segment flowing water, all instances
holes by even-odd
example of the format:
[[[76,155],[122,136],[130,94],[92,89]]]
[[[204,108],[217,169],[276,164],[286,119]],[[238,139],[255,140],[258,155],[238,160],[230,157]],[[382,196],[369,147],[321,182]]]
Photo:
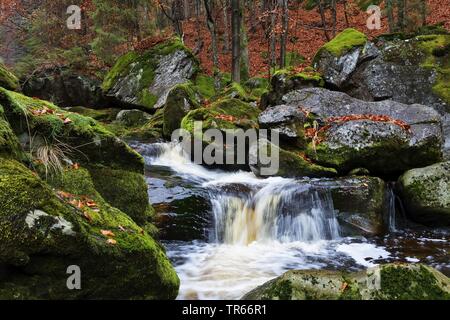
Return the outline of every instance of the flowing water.
[[[157,222],[162,228],[163,242],[181,280],[179,299],[238,299],[245,293],[290,269],[305,269],[358,270],[383,262],[402,261],[428,263],[446,273],[450,271],[448,255],[450,237],[446,230],[431,232],[423,228],[405,228],[400,233],[396,211],[396,199],[390,187],[388,223],[390,233],[383,237],[366,238],[345,236],[340,228],[330,193],[325,188],[317,188],[312,179],[295,180],[276,177],[261,179],[248,172],[225,172],[218,170],[210,170],[193,163],[184,155],[180,146],[169,144],[133,144],[134,148],[145,157],[150,199],[154,205],[158,214]]]

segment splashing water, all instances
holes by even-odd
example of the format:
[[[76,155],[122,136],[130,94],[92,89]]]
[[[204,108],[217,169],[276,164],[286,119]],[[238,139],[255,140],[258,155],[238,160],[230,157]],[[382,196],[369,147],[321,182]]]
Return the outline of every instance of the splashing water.
[[[163,168],[170,170],[171,174],[198,188],[204,189],[209,196],[212,212],[209,241],[164,241],[168,256],[172,261],[181,280],[179,299],[239,299],[243,294],[291,269],[321,269],[325,268],[354,270],[373,265],[380,259],[391,259],[391,253],[363,238],[343,238],[339,236],[339,226],[331,197],[327,190],[316,188],[306,180],[299,181],[278,177],[261,179],[249,172],[227,172],[207,169],[190,161],[179,145],[162,143],[148,145],[138,144],[132,146],[143,155],[149,172]],[[389,188],[388,220],[391,231],[397,230],[395,212],[395,197]]]

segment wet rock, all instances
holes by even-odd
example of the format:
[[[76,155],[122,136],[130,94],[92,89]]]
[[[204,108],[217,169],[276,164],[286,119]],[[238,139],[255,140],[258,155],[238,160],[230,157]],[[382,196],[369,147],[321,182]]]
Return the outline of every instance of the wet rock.
[[[164,106],[171,88],[178,84],[184,83],[194,77],[198,69],[198,62],[192,54],[182,43],[179,39],[174,38],[166,41],[151,48],[144,52],[133,51],[128,53],[120,58],[115,65],[106,76],[102,86],[104,93],[114,102],[123,106],[153,111]]]
[[[247,300],[432,300],[436,299],[445,300],[450,300],[450,280],[440,272],[428,266],[420,264],[387,264],[374,267],[361,272],[349,273],[321,270],[299,270],[289,271],[279,277],[268,282],[246,294],[242,299]]]
[[[443,162],[426,167],[415,169],[408,171],[399,178],[399,184],[402,200],[411,218],[416,221],[427,225],[436,226],[450,226],[450,162]]]
[[[314,180],[310,183],[316,187],[321,189],[325,189],[329,191],[333,200],[334,209],[338,211],[337,216],[341,223],[341,229],[344,234],[377,235],[381,234],[386,231],[385,222],[389,209],[389,195],[387,191],[385,182],[379,178],[373,177],[346,177],[335,179],[324,179]]]
[[[290,92],[283,97],[284,104],[293,106],[302,105],[303,109],[310,111],[318,123],[322,123],[321,127],[326,127],[319,133],[319,141],[311,142],[306,153],[308,157],[318,164],[335,168],[342,173],[346,173],[355,168],[363,167],[369,170],[372,174],[381,175],[398,174],[412,168],[424,166],[441,161],[443,140],[440,114],[432,108],[422,105],[407,105],[390,100],[374,102],[367,102],[353,98],[344,93],[332,91],[320,88],[310,88]],[[380,120],[376,118],[363,118],[367,116],[387,116],[390,120]],[[328,120],[334,116],[337,120]]]

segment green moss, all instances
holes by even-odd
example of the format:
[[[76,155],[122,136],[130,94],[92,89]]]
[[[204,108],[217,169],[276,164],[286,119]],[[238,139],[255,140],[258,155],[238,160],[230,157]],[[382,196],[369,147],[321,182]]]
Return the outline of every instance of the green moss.
[[[279,149],[279,170],[277,175],[285,177],[301,177],[305,176],[314,177],[332,177],[337,175],[336,169],[325,167],[309,162],[302,157],[297,153],[281,149]]]
[[[24,156],[18,140],[16,136],[12,130],[9,124],[5,119],[3,113],[3,109],[0,104],[0,156],[7,157],[12,157],[16,159],[22,159]]]
[[[10,90],[18,90],[19,88],[19,81],[16,76],[9,71],[4,65],[0,63],[0,87],[3,87]]]
[[[180,84],[171,89],[167,97],[167,98],[163,113],[163,133],[166,138],[170,139],[171,135],[175,130],[180,128],[183,117],[191,110],[198,108],[200,105],[198,99],[198,94],[196,93],[194,85],[190,82],[185,82],[187,83]]]
[[[214,78],[206,75],[198,75],[195,80],[194,82],[196,89],[204,98],[209,99],[210,99],[215,96],[216,92],[215,93]]]
[[[425,55],[420,65],[425,68],[430,68],[436,70],[437,74],[437,78],[433,88],[434,93],[444,100],[450,106],[450,34],[443,34],[439,35],[425,35],[416,37],[418,46]]]
[[[224,129],[235,129],[240,128],[244,129],[255,128],[257,127],[257,118],[260,112],[259,109],[249,104],[237,99],[222,99],[212,104],[207,108],[200,108],[189,112],[183,119],[180,127],[192,133],[194,129],[194,121],[203,121],[203,131],[211,128]],[[231,122],[220,118],[225,115],[234,117]]]
[[[144,231],[134,223],[132,219],[119,210],[110,206],[96,190],[89,172],[82,168],[67,171],[61,176],[50,181],[54,188],[71,194],[71,197],[84,201],[88,198],[95,201],[96,208],[72,206],[64,197],[58,198],[50,187],[18,162],[0,159],[0,239],[2,246],[0,253],[0,262],[15,266],[23,267],[0,282],[0,298],[4,298],[10,288],[14,288],[14,297],[66,299],[70,298],[99,299],[172,299],[176,297],[179,281],[162,248]],[[82,290],[69,291],[65,285],[67,277],[66,267],[72,264],[78,265],[88,277],[84,278]],[[115,246],[108,243],[101,230],[111,230],[114,234]],[[57,227],[59,222],[64,222],[67,230]],[[40,216],[36,215],[36,210],[40,210]]]
[[[102,90],[107,91],[111,89],[114,83],[117,79],[118,77],[123,76],[128,69],[130,64],[139,57],[138,53],[133,51],[132,51],[120,57],[116,63],[110,70],[107,75],[106,75],[102,85]]]
[[[27,97],[19,93],[0,88],[0,103],[3,107],[7,118],[16,135],[26,134],[30,133],[34,136],[39,135],[51,144],[64,144],[69,147],[70,158],[74,161],[82,163],[97,162],[105,165],[125,168],[141,173],[143,169],[143,159],[127,145],[94,119],[77,114],[65,111],[46,101]],[[39,114],[44,110],[46,110],[45,114]]]
[[[403,266],[388,265],[381,268],[381,291],[376,294],[376,298],[381,299],[406,300],[450,300],[450,295],[448,291],[444,291],[440,285],[439,287],[437,275],[428,268],[422,265],[413,266],[409,267]]]
[[[178,37],[174,37],[153,47],[142,53],[138,52],[130,52],[119,58],[116,64],[107,74],[102,85],[102,89],[106,93],[114,87],[115,83],[121,79],[126,75],[131,74],[135,74],[138,81],[136,93],[138,91],[137,103],[151,110],[159,98],[149,92],[149,88],[153,83],[155,75],[155,71],[159,64],[160,58],[179,50],[185,51],[192,60],[195,61],[195,74],[198,70],[198,61],[189,49],[185,47]]]
[[[109,108],[105,109],[93,109],[79,106],[77,107],[71,107],[66,110],[70,112],[76,113],[83,116],[92,118],[97,121],[104,123],[108,123],[113,121],[116,119],[117,115],[120,111],[120,109]]]
[[[352,28],[348,28],[340,33],[333,39],[320,48],[316,56],[316,57],[320,56],[321,52],[326,51],[330,53],[335,56],[340,56],[353,48],[359,46],[363,46],[367,41],[367,36],[357,30]]]
[[[108,203],[130,216],[138,225],[143,225],[147,222],[151,221],[152,217],[152,211],[147,192],[147,185],[142,174],[121,170],[115,170],[110,168],[97,166],[92,166],[88,169],[92,176],[94,183],[96,189]]]

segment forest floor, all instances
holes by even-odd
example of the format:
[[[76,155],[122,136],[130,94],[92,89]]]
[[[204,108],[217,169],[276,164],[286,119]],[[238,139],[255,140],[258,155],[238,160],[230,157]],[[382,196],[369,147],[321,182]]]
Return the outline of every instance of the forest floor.
[[[317,51],[327,40],[321,27],[320,16],[317,10],[298,9],[289,11],[290,21],[289,25],[288,52],[296,52],[305,58],[305,64],[309,64]],[[204,21],[198,22],[194,17],[184,23],[185,41],[188,47],[198,52],[198,57],[205,72],[211,75],[213,68],[211,38]],[[268,72],[268,41],[265,36],[261,23],[254,23],[259,21],[254,16],[247,14],[247,26],[253,24],[257,26],[248,32],[249,40],[249,46],[250,76],[266,76]],[[348,25],[346,21],[343,5],[338,5],[337,12],[337,32],[341,31],[348,27],[352,27],[366,34],[370,39],[381,34],[388,33],[388,22],[386,17],[382,18],[380,30],[369,30],[366,25],[368,14],[360,9],[350,1],[347,5],[347,13]],[[427,24],[435,24],[443,21],[445,29],[450,30],[450,0],[428,0],[428,7]],[[219,63],[220,69],[224,72],[230,72],[231,64],[231,52],[224,51],[224,37],[223,26],[219,26]],[[223,25],[223,18],[219,11],[216,21]],[[331,25],[331,15],[327,12],[328,29]],[[198,38],[204,43],[199,51]]]

